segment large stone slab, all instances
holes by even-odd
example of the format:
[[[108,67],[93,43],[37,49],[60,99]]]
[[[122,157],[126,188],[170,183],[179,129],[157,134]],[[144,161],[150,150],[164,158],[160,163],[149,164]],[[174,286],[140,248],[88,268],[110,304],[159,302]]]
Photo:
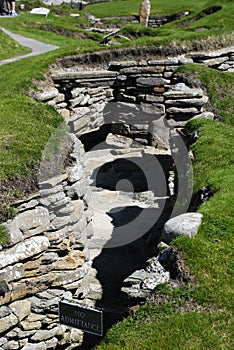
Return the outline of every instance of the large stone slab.
[[[50,244],[48,238],[43,236],[38,236],[36,237],[32,237],[28,239],[27,239],[23,242],[21,242],[12,247],[7,250],[1,251],[0,254],[0,268],[3,268],[9,265],[11,265],[18,262],[31,257],[44,251],[48,248]]]
[[[163,116],[153,121],[152,122],[149,127],[150,137],[150,143],[152,146],[160,148],[160,147],[168,149],[170,149],[170,129],[165,123],[165,119]]]
[[[53,263],[53,268],[56,270],[73,270],[83,265],[83,264],[85,260],[85,256],[83,252],[79,251],[74,251],[72,252],[71,252],[66,256]]]
[[[8,244],[9,246],[14,245],[23,240],[23,234],[21,230],[19,229],[18,224],[16,220],[12,220],[14,221],[9,221],[5,223],[2,224],[3,227],[7,233],[8,237]]]
[[[197,59],[212,58],[223,56],[233,52],[234,50],[234,46],[229,46],[231,47],[228,47],[212,51],[208,52],[206,51],[190,53],[190,57],[193,59]]]
[[[200,98],[187,98],[179,99],[173,100],[175,99],[170,100],[166,100],[165,102],[166,106],[186,107],[190,107],[192,106],[198,108],[202,106],[206,103],[208,102],[208,96],[204,96]]]
[[[40,291],[47,290],[49,285],[50,286],[55,277],[55,275],[52,271],[51,273],[47,273],[40,276],[32,277],[22,280],[18,282],[12,282],[11,300],[14,301],[25,297],[25,296],[34,294]]]
[[[152,74],[161,73],[164,71],[164,67],[159,65],[157,67],[157,65],[155,66],[146,67],[148,66],[142,67],[141,66],[131,67],[124,68],[120,70],[120,74],[129,75],[146,74]]]
[[[28,343],[21,349],[24,350],[46,350],[47,348],[45,342],[37,342],[36,344],[34,343]]]
[[[86,79],[115,78],[118,74],[118,72],[103,70],[97,70],[95,71],[59,71],[55,73],[52,75],[52,79],[55,81],[62,80],[72,80],[77,79],[81,80]]]

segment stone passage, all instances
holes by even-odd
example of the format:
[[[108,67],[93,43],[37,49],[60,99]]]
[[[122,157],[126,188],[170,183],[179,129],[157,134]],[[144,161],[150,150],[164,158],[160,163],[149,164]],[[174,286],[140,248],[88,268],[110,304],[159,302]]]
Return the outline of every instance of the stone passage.
[[[201,220],[200,216],[179,216],[176,221],[171,221],[164,225],[168,218],[185,213],[188,207],[188,202],[177,210],[174,204],[179,192],[180,181],[189,188],[184,182],[188,177],[189,159],[186,148],[186,160],[178,177],[176,164],[180,148],[180,132],[190,118],[217,118],[211,110],[208,97],[198,84],[186,81],[174,71],[179,65],[196,62],[227,72],[233,72],[233,47],[209,53],[195,53],[171,58],[116,62],[112,62],[106,67],[82,70],[78,65],[51,72],[52,83],[48,89],[34,96],[36,100],[50,104],[60,112],[70,129],[63,142],[59,152],[50,154],[50,140],[41,164],[40,190],[31,197],[15,205],[18,215],[12,220],[3,224],[9,232],[10,242],[8,247],[0,248],[0,314],[1,318],[0,333],[0,347],[4,349],[49,349],[58,348],[71,349],[81,343],[83,334],[79,331],[58,324],[58,302],[62,297],[87,305],[104,307],[109,323],[126,311],[125,307],[138,298],[145,298],[159,283],[175,277],[175,273],[164,269],[159,258],[154,256],[162,232],[167,243],[173,237],[184,233],[184,225],[191,225],[191,235],[195,234]],[[61,135],[62,126],[57,130]]]

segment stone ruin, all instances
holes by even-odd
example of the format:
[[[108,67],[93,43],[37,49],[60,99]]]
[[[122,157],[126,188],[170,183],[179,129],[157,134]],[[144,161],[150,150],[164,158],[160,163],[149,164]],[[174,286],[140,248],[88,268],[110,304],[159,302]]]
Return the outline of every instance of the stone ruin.
[[[187,216],[178,218],[180,224],[169,223],[178,187],[178,181],[175,167],[176,139],[190,118],[216,118],[205,91],[201,88],[183,80],[175,71],[179,65],[196,62],[227,72],[233,72],[234,52],[233,47],[213,52],[193,53],[176,57],[119,61],[111,62],[108,66],[91,69],[75,66],[51,71],[50,86],[43,91],[34,95],[35,100],[51,105],[61,114],[69,127],[62,150],[63,158],[49,157],[50,141],[41,165],[40,190],[29,197],[15,204],[18,214],[3,225],[9,233],[9,244],[0,248],[0,348],[29,350],[65,348],[69,350],[82,344],[83,334],[80,330],[60,325],[58,321],[58,302],[62,299],[93,307],[103,307],[108,322],[121,318],[133,301],[148,297],[159,283],[175,278],[166,263],[163,267],[157,253],[161,235],[167,243],[184,230],[184,222],[187,228],[182,234],[194,235],[201,221],[201,216],[193,214],[192,221]],[[135,221],[143,210],[147,219],[140,222],[139,229],[142,234],[119,247],[113,238],[119,227],[128,225],[128,219]],[[149,188],[142,178],[152,179],[155,158],[163,170],[166,184],[157,188],[157,181]],[[153,219],[152,227],[144,226]],[[182,212],[175,212],[173,220]],[[138,224],[132,231],[137,234]],[[118,109],[117,120],[113,116]],[[145,157],[148,162],[140,163]],[[168,246],[161,246],[164,252]],[[173,232],[175,225],[179,230]]]

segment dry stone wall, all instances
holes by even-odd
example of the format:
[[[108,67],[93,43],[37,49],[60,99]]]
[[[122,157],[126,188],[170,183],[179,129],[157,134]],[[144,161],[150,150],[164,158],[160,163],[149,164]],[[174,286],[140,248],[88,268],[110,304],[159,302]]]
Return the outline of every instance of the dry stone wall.
[[[69,135],[71,148],[70,155],[73,161],[64,173],[59,174],[40,183],[40,190],[28,199],[17,204],[18,215],[4,224],[5,229],[9,232],[9,242],[8,247],[0,250],[0,315],[1,319],[0,332],[0,349],[52,349],[64,343],[73,343],[78,345],[82,338],[82,333],[77,330],[70,331],[63,326],[58,326],[58,301],[62,298],[69,300],[75,299],[78,282],[86,275],[90,266],[89,255],[86,244],[91,214],[88,205],[89,181],[83,175],[83,157],[84,151],[81,142],[73,135]]]
[[[42,180],[40,186],[40,191],[24,201],[17,203],[18,216],[3,224],[9,233],[9,247],[0,247],[0,349],[51,349],[66,345],[66,350],[81,343],[82,334],[79,330],[69,329],[58,324],[58,301],[62,298],[83,301],[80,287],[92,264],[86,242],[92,235],[90,228],[92,213],[89,208],[89,197],[90,193],[89,180],[85,176],[84,149],[77,137],[108,123],[112,124],[112,132],[130,137],[143,144],[170,149],[170,134],[173,127],[179,128],[184,126],[188,119],[197,117],[214,118],[214,114],[209,109],[208,98],[202,89],[180,81],[174,72],[178,66],[189,63],[200,63],[225,72],[233,72],[234,58],[233,47],[209,53],[194,53],[189,55],[163,59],[116,62],[110,63],[108,67],[104,68],[82,70],[78,67],[53,72],[52,77],[54,85],[44,91],[35,95],[35,99],[49,104],[58,110],[70,127],[70,139],[69,165],[63,173]],[[114,106],[120,108],[117,122],[109,115]]]
[[[198,52],[171,58],[132,61],[112,62],[106,68],[90,69],[83,70],[78,67],[68,68],[53,72],[52,77],[55,86],[45,92],[35,95],[35,99],[43,101],[55,107],[63,116],[69,125],[72,132],[79,136],[105,124],[111,123],[113,133],[123,134],[148,145],[168,147],[168,127],[182,127],[193,117],[215,118],[208,105],[208,98],[202,89],[189,86],[179,80],[174,73],[177,68],[184,64],[199,63],[226,72],[233,72],[234,62],[234,48],[230,47],[212,52]],[[109,117],[111,108],[113,113],[113,106],[110,102],[118,102],[118,118]],[[131,117],[131,110],[134,114],[134,118]]]

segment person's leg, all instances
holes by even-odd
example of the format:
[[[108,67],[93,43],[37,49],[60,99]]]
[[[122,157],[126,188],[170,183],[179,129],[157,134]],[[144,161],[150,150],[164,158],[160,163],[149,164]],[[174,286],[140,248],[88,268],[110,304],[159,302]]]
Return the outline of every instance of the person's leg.
[[[18,14],[15,10],[15,1],[16,0],[12,1],[12,15],[17,16],[18,16]]]
[[[7,8],[9,15],[11,11],[11,4],[10,0],[7,0],[6,3]]]
[[[11,10],[13,14],[15,11],[15,1],[11,1]]]

